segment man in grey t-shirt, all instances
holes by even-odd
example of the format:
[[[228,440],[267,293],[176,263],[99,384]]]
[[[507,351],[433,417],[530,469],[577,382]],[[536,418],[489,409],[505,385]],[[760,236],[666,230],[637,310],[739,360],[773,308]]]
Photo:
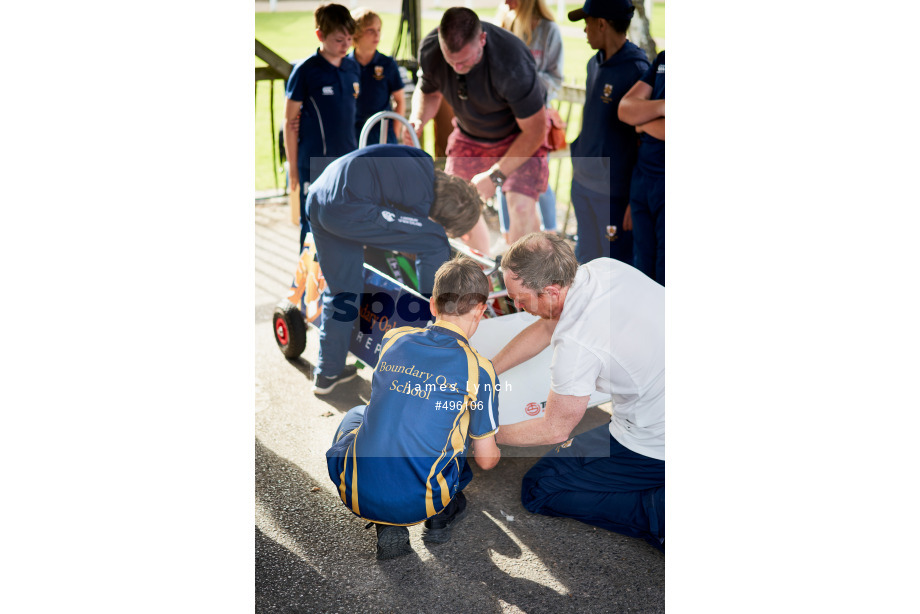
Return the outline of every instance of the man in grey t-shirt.
[[[545,94],[530,51],[516,36],[491,24],[481,22],[472,10],[455,6],[445,12],[438,29],[430,33],[422,42],[419,53],[419,84],[413,96],[410,122],[419,137],[425,124],[434,117],[442,100],[446,100],[453,108],[456,120],[454,130],[448,139],[446,172],[462,177],[474,185],[484,200],[493,196],[497,187],[506,193],[510,211],[509,241],[540,228],[535,207],[537,196],[546,189],[548,176],[545,142],[546,120],[543,106]],[[470,246],[484,253],[489,254],[489,236],[484,222],[482,218],[468,238]],[[403,137],[408,145],[412,138],[407,132]]]

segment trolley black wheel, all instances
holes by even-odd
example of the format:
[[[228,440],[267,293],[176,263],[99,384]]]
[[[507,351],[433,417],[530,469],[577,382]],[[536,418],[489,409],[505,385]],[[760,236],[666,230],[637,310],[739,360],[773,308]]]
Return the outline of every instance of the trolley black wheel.
[[[303,353],[306,345],[306,325],[299,307],[284,299],[276,308],[273,315],[273,327],[275,339],[284,356],[289,359],[295,359]]]

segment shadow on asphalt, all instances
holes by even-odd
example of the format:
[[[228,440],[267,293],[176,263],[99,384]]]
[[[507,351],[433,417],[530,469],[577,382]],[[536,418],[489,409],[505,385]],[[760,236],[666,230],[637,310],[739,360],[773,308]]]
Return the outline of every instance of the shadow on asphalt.
[[[457,525],[450,543],[429,547],[420,540],[421,526],[410,527],[414,554],[384,562],[375,561],[375,532],[343,506],[325,475],[314,478],[299,466],[271,450],[256,437],[256,499],[260,525],[256,529],[256,612],[320,612],[441,611],[445,604],[455,604],[457,611],[506,611],[510,604],[524,612],[663,611],[663,556],[642,541],[591,527],[570,519],[545,517],[528,513],[520,503],[520,480],[534,462],[537,450],[531,448],[531,457],[504,458],[497,468],[485,472],[474,466],[474,479],[466,489],[471,513]]]
[[[335,580],[324,567],[323,561],[341,559],[343,550],[373,544],[364,534],[359,523],[329,522],[330,510],[342,503],[324,490],[316,480],[295,464],[274,453],[256,437],[255,477],[257,513],[263,515],[260,521],[265,530],[256,527],[256,556],[255,563],[256,612],[316,612],[319,605],[325,611],[360,611],[358,600],[354,599],[344,590],[348,582]]]
[[[312,363],[302,357],[294,359],[288,359],[288,362],[307,378],[308,380],[312,381],[314,377],[313,373],[315,368]]]
[[[326,395],[322,396],[322,401],[342,413],[346,412],[357,405],[367,404],[371,393],[371,383],[359,377],[335,388]],[[288,363],[305,376],[308,391],[312,387],[315,365],[302,357],[295,359],[288,359]]]
[[[264,534],[260,529],[256,526],[255,543],[256,560],[255,577],[256,596],[255,601],[256,612],[292,611],[289,605],[301,601],[300,597],[309,592],[310,588],[323,583],[323,577],[318,571]]]
[[[532,568],[535,563],[528,560],[540,550],[529,547],[526,553],[496,522],[480,510],[476,514],[472,514],[459,525],[452,541],[454,547],[433,546],[428,550],[441,567],[453,569],[453,578],[460,584],[485,588],[506,603],[513,604],[525,612],[555,612],[566,611],[566,606],[571,605],[571,598],[543,582],[551,581],[546,574],[540,574],[540,582],[512,575],[516,571],[532,574],[532,569],[525,570],[524,566]],[[515,526],[513,531],[520,534],[519,527]],[[480,507],[484,502],[480,494]]]

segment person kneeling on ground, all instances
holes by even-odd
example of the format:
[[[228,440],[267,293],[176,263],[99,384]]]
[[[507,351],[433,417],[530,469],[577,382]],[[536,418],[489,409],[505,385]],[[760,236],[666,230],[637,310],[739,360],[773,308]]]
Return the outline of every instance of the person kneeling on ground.
[[[490,283],[478,265],[469,258],[459,257],[443,264],[437,271],[430,308],[437,321],[427,328],[409,327],[394,328],[386,334],[373,377],[370,404],[352,408],[343,419],[326,454],[329,475],[345,504],[354,514],[377,525],[377,559],[384,560],[412,553],[407,526],[424,522],[423,541],[436,544],[449,541],[454,524],[466,515],[467,505],[463,490],[474,476],[465,458],[470,445],[477,464],[485,471],[494,467],[501,457],[494,438],[498,430],[498,380],[491,362],[478,354],[469,344],[485,311]]]
[[[522,481],[521,503],[532,513],[566,517],[634,537],[640,537],[663,552],[665,531],[665,407],[664,288],[628,264],[604,256],[579,266],[572,248],[559,236],[551,233],[532,233],[513,244],[502,260],[503,278],[510,297],[517,307],[541,318],[517,335],[494,358],[495,371],[501,374],[552,346],[551,385],[544,416],[504,426],[498,438],[500,444],[523,446],[558,444],[527,472]],[[591,394],[597,391],[612,395],[613,409],[610,422],[571,438],[571,433],[585,415]]]

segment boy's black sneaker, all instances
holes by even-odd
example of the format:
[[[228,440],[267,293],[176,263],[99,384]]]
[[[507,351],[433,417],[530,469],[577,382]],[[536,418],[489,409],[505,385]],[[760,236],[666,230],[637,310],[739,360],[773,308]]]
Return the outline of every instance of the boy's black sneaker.
[[[351,380],[357,376],[357,367],[354,365],[345,366],[338,375],[330,377],[323,375],[317,375],[314,381],[312,392],[316,395],[324,395],[329,393],[339,384]]]
[[[376,556],[377,560],[385,560],[394,558],[408,554],[413,551],[409,541],[409,532],[407,527],[390,525],[376,524],[377,538],[377,552]]]
[[[465,496],[461,490],[453,499],[440,513],[428,519],[424,522],[424,526],[422,538],[426,543],[434,543],[436,544],[445,543],[451,539],[451,528],[467,514],[467,504]]]

